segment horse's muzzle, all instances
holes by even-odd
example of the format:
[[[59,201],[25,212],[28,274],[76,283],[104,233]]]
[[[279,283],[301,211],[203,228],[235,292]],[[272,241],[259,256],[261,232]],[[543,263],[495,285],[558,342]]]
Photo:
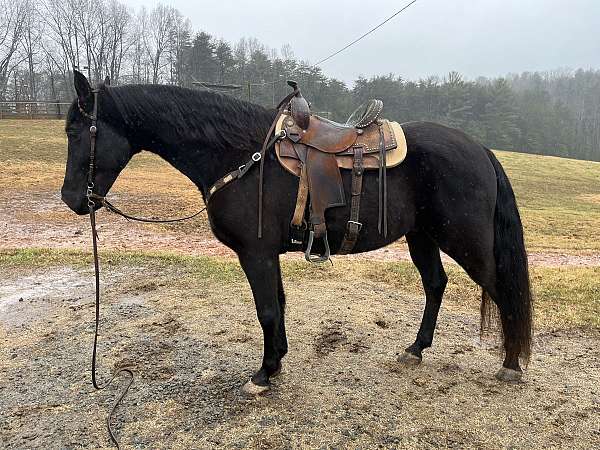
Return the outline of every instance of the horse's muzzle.
[[[85,196],[78,193],[77,194],[72,191],[68,190],[63,187],[61,190],[61,198],[64,203],[74,212],[78,215],[85,215],[89,213],[88,200]],[[94,209],[97,210],[101,205],[96,203]]]

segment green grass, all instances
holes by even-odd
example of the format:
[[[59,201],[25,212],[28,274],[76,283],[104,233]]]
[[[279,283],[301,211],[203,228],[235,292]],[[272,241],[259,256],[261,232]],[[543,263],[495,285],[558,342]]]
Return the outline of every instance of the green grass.
[[[212,280],[216,282],[234,282],[244,280],[244,275],[236,261],[229,258],[221,258],[202,256],[190,256],[160,252],[123,252],[107,250],[101,252],[100,258],[101,268],[117,267],[122,265],[139,267],[150,266],[158,269],[173,266],[181,267],[187,276],[195,277]],[[86,267],[91,268],[93,261],[91,252],[76,250],[37,248],[0,250],[0,268],[13,269],[40,268],[65,265],[81,268]]]
[[[510,179],[516,194],[524,224],[526,240],[529,248],[534,250],[580,252],[600,250],[600,240],[597,233],[600,228],[600,163],[526,154],[506,152],[496,152]]]
[[[535,299],[536,321],[539,326],[567,328],[572,327],[589,327],[600,328],[600,267],[578,268],[553,268],[533,267],[531,276]],[[284,283],[302,283],[311,290],[311,282],[329,280],[351,286],[357,282],[373,282],[391,291],[422,296],[421,280],[412,263],[400,262],[338,261],[333,265],[312,266],[299,261],[283,261]],[[162,253],[120,252],[108,251],[101,254],[101,268],[109,270],[122,266],[159,269],[176,267],[178,276],[173,283],[193,286],[198,281],[209,282],[221,287],[227,284],[246,284],[245,277],[236,260],[226,258],[185,256]],[[80,268],[84,267],[91,268],[92,257],[88,252],[44,249],[26,249],[22,250],[0,251],[0,270],[37,268],[68,265]],[[445,298],[446,307],[477,311],[480,299],[480,290],[458,266],[447,266],[449,281]]]

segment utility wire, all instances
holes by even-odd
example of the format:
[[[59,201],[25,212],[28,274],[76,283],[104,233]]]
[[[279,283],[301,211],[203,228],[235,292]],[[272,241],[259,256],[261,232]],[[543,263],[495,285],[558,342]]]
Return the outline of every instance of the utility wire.
[[[343,52],[380,28],[388,22],[417,2],[417,0],[412,0],[412,1],[372,28],[357,38],[340,49],[310,66],[306,67],[299,66],[284,77],[289,77],[297,71],[304,68],[312,69],[333,58]],[[283,80],[279,80],[275,80],[259,83],[249,83],[252,87],[257,87],[274,84]],[[192,77],[194,81],[206,88],[206,89],[215,91],[208,86],[204,86],[204,83],[199,81]],[[284,76],[281,74],[280,78]]]
[[[374,27],[340,49],[336,51],[328,56],[320,60],[314,64],[308,67],[308,69],[314,68],[338,55],[378,29],[380,28],[395,17],[403,12],[415,3],[417,2],[417,0],[413,0],[407,4],[399,10]],[[280,80],[273,80],[268,82],[258,83],[253,83],[252,86],[262,86],[279,82]],[[298,67],[290,73],[285,76],[288,77],[303,67]]]
[[[319,61],[311,66],[310,68],[313,68],[331,59],[344,51],[381,27],[414,4],[418,0],[412,0],[412,1],[399,10],[389,17],[362,35],[345,46],[339,50],[324,58]]]

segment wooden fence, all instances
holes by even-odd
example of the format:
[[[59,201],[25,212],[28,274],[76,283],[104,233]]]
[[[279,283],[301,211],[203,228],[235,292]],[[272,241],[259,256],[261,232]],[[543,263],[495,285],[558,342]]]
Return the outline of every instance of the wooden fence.
[[[59,101],[38,101],[34,102],[26,101],[2,101],[0,104],[0,119],[63,119],[65,116],[70,106],[70,103],[63,103]]]

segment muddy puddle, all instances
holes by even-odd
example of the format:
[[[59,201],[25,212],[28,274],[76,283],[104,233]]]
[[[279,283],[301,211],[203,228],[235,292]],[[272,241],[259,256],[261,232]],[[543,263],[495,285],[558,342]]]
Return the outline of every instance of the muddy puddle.
[[[89,293],[92,288],[92,280],[88,274],[84,274],[72,268],[53,268],[29,275],[4,278],[0,287],[0,324],[11,327],[29,324],[51,317],[53,309],[62,304],[73,307],[80,305],[84,297],[83,292],[89,299]]]

